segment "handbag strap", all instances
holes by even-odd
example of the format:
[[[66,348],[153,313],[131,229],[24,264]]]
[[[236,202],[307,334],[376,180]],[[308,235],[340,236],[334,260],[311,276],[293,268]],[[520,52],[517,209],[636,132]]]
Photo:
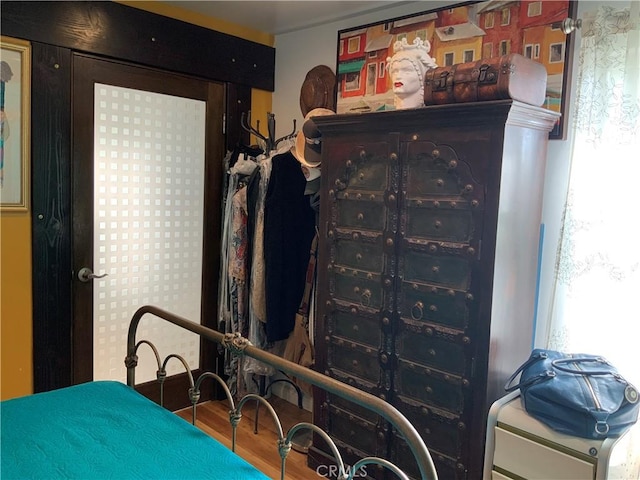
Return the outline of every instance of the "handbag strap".
[[[315,274],[316,260],[316,256],[318,241],[318,234],[317,230],[312,241],[310,251],[310,255],[305,282],[305,287],[299,308],[298,313],[307,317],[309,310],[311,292]]]
[[[595,363],[607,365],[611,365],[604,358],[600,357],[588,358],[590,357],[577,357],[573,358],[555,359],[551,363],[553,367],[563,372],[581,375],[607,375],[620,376],[617,373],[610,370],[583,370],[576,366],[576,368],[571,368],[564,365],[566,364],[591,363]]]
[[[518,375],[527,368],[541,360],[548,358],[548,355],[543,351],[539,351],[531,356],[513,373],[504,386],[505,392],[511,392],[522,387],[526,387],[552,377],[555,376],[555,372],[547,371],[543,372],[522,382],[520,382],[514,385],[511,385]]]

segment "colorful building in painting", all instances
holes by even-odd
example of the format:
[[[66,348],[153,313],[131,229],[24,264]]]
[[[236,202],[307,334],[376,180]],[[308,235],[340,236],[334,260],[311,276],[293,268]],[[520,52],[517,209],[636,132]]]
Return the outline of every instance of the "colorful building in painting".
[[[367,43],[365,48],[366,57],[364,74],[366,79],[364,96],[369,96],[383,94],[388,90],[387,81],[386,60],[388,56],[389,49],[392,48],[393,36],[390,32],[390,23],[384,23],[367,28]]]
[[[392,56],[394,43],[404,38],[411,44],[416,37],[432,42],[435,28],[436,13],[431,13],[374,25],[366,28],[341,33],[339,41],[338,75],[339,95],[339,104],[352,99],[357,99],[361,102],[349,106],[348,111],[367,111],[387,108],[393,104],[393,95],[390,88],[386,66],[387,58]]]
[[[338,111],[368,111],[388,108],[394,102],[386,68],[386,60],[393,55],[393,44],[404,38],[411,44],[416,37],[431,43],[430,54],[439,66],[447,66],[516,53],[521,54],[544,65],[548,73],[546,108],[560,111],[565,60],[566,36],[560,29],[562,20],[569,17],[569,0],[488,0],[435,11],[342,32],[339,39],[338,75]]]
[[[493,58],[498,57],[512,53],[521,53],[522,43],[522,36],[520,30],[520,1],[490,1],[482,3],[477,9],[479,26],[484,30],[485,34],[483,41],[482,52],[481,58]]]
[[[520,1],[520,14],[524,48],[522,54],[543,64],[550,75],[562,73],[564,64],[565,54],[566,36],[561,30],[560,26],[562,21],[569,16],[569,1],[548,1]]]
[[[365,49],[366,45],[367,30],[365,28],[342,33],[339,39],[338,68],[337,74],[339,86],[339,95],[343,98],[364,96],[365,91],[365,83],[363,77],[363,69],[366,57]]]
[[[481,58],[483,39],[485,33],[470,17],[471,10],[469,6],[462,6],[443,10],[439,13],[432,45],[433,57],[439,66],[448,66],[453,64],[470,62]]]
[[[561,108],[561,100],[563,84],[563,75],[565,63],[566,36],[562,31],[560,27],[562,20],[569,16],[569,0],[559,1],[547,0],[549,1],[520,1],[520,18],[523,47],[522,54],[544,65],[548,73],[547,82],[547,93],[544,107],[559,112]]]
[[[438,17],[437,13],[428,13],[399,20],[393,22],[391,32],[394,38],[388,53],[389,58],[394,54],[393,45],[396,41],[400,41],[405,37],[408,44],[412,44],[417,37],[432,44],[435,32],[436,22]],[[429,53],[433,53],[433,45]]]

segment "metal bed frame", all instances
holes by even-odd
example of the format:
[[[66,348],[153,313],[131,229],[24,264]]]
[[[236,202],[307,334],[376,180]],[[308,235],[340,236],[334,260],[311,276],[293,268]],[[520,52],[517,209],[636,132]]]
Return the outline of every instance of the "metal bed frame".
[[[166,376],[166,365],[173,357],[183,364],[187,372],[190,384],[189,394],[192,404],[192,421],[195,426],[196,418],[196,405],[200,397],[200,386],[205,379],[210,378],[219,383],[225,392],[231,408],[229,413],[232,430],[232,445],[231,450],[235,453],[237,426],[242,416],[242,408],[249,401],[255,400],[258,405],[263,404],[275,422],[278,438],[278,450],[281,460],[281,480],[285,478],[286,458],[292,447],[292,437],[301,430],[311,430],[324,439],[333,453],[338,469],[338,480],[352,480],[358,470],[367,465],[379,465],[393,472],[402,480],[409,480],[408,476],[397,466],[385,459],[377,457],[367,457],[360,460],[350,468],[346,468],[339,451],[332,439],[318,426],[304,422],[294,425],[285,434],[277,414],[271,405],[261,395],[247,394],[236,404],[224,380],[215,373],[207,372],[201,374],[195,381],[187,363],[180,355],[170,354],[162,362],[155,346],[147,340],[136,341],[137,326],[145,314],[150,314],[197,334],[201,337],[219,344],[236,355],[245,355],[270,365],[287,374],[300,379],[366,408],[382,416],[393,425],[408,444],[417,462],[422,480],[437,480],[437,474],[431,457],[425,444],[411,423],[394,407],[385,401],[375,396],[338,381],[325,375],[289,361],[253,346],[249,341],[238,334],[224,334],[154,306],[143,306],[138,309],[133,316],[129,327],[125,363],[127,370],[127,386],[135,387],[135,371],[138,361],[137,352],[139,347],[146,344],[153,350],[158,364],[158,380],[160,384],[160,402],[163,403],[163,387]]]

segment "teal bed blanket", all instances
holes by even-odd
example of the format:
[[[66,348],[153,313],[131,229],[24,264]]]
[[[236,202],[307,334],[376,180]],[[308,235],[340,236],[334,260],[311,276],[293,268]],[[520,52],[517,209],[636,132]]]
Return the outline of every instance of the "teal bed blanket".
[[[266,476],[221,444],[184,420],[144,397],[122,383],[110,381],[96,381],[62,389],[4,401],[0,405],[1,439],[1,467],[0,476],[3,480],[26,479],[84,479],[93,480],[112,479],[116,480],[135,479],[210,479],[269,479]]]

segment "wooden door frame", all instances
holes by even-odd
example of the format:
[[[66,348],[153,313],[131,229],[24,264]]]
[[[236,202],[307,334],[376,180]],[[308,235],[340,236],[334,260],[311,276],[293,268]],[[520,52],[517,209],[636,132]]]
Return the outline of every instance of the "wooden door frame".
[[[72,320],[74,307],[72,298],[73,262],[72,200],[71,131],[71,67],[73,50],[32,42],[33,68],[32,117],[32,239],[33,323],[33,364],[34,392],[41,392],[73,385],[73,339]],[[248,134],[240,128],[240,115],[250,109],[251,88],[225,83],[226,94],[225,103],[226,121],[224,141],[228,150],[241,141],[248,142]],[[215,263],[218,252],[211,251],[203,259],[203,273]],[[211,223],[204,235],[219,238],[216,227]],[[220,205],[220,197],[206,200],[213,205]],[[203,313],[203,318],[217,318],[217,313]],[[213,368],[218,359],[204,359]],[[221,216],[221,210],[210,214]]]
[[[94,336],[93,323],[77,321],[84,318],[93,319],[93,282],[82,283],[77,278],[77,272],[84,266],[93,266],[94,255],[92,242],[86,243],[86,237],[93,238],[94,212],[93,193],[94,177],[94,94],[96,82],[110,85],[190,98],[206,102],[205,163],[203,233],[203,261],[201,303],[202,324],[215,329],[217,325],[217,301],[220,241],[222,183],[224,147],[222,131],[224,112],[224,85],[153,69],[81,54],[72,54],[73,85],[72,134],[72,188],[73,262],[72,279],[73,309],[72,342],[73,358],[72,367],[74,384],[93,380],[93,362],[87,359],[94,359],[93,342]],[[201,342],[200,362],[207,371],[215,364],[215,348],[210,342]],[[158,391],[157,387],[150,386],[151,391]],[[166,394],[165,398],[169,400],[173,395]],[[174,403],[180,407],[187,404]]]
[[[240,128],[240,116],[251,109],[251,87],[269,91],[274,90],[275,48],[113,2],[30,2],[6,0],[2,2],[1,30],[3,34],[30,41],[32,45],[32,87],[31,91],[32,211],[33,367],[34,392],[41,392],[72,385],[72,303],[71,146],[71,56],[73,52],[82,52],[181,73],[213,81],[226,82],[226,148],[231,149],[240,141],[249,142],[248,134]],[[99,25],[101,35],[89,36]],[[204,258],[205,265],[210,264],[211,258]]]

